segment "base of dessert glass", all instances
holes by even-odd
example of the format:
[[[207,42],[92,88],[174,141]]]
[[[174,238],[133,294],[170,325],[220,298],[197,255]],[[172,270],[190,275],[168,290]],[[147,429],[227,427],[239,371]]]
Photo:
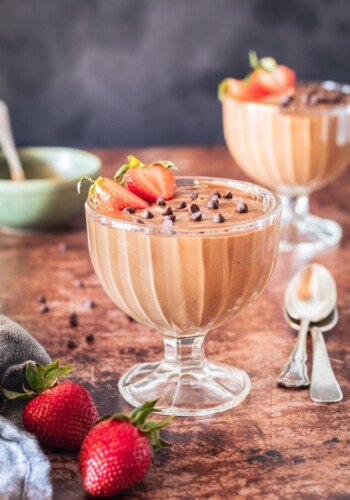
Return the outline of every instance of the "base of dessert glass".
[[[224,365],[210,362],[205,358],[202,346],[203,337],[198,338],[176,339],[165,339],[165,359],[158,362],[136,364],[121,377],[118,385],[120,392],[126,401],[136,407],[147,401],[158,400],[156,407],[160,410],[160,413],[168,415],[173,414],[177,416],[208,416],[224,411],[241,403],[249,393],[251,385],[249,377],[244,371]]]
[[[282,196],[283,205],[281,226],[280,239],[280,251],[284,252],[315,253],[338,244],[342,236],[342,230],[339,224],[334,221],[327,219],[318,217],[309,213],[309,205],[307,197],[291,198]]]

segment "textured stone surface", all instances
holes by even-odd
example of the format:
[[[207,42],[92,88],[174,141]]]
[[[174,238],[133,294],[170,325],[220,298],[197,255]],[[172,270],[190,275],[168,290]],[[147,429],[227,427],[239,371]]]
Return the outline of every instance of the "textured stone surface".
[[[344,402],[334,405],[319,405],[311,402],[307,389],[295,391],[275,387],[275,380],[292,348],[296,335],[285,325],[281,307],[287,281],[305,260],[280,254],[276,270],[265,292],[242,316],[208,335],[206,343],[207,355],[212,359],[240,367],[248,371],[252,380],[252,390],[247,400],[237,408],[210,419],[177,418],[165,433],[174,446],[157,454],[156,463],[142,483],[126,494],[125,498],[294,498],[349,498],[350,390],[348,370],[350,359],[349,334],[350,272],[349,171],[329,187],[313,196],[313,208],[318,214],[339,220],[345,230],[341,247],[317,255],[313,260],[327,266],[334,275],[338,285],[340,321],[337,327],[326,338],[333,366],[344,392]],[[20,235],[0,234],[0,310],[27,328],[45,347],[52,357],[58,357],[77,366],[73,378],[81,382],[92,392],[101,413],[130,409],[117,392],[117,382],[120,375],[136,361],[153,360],[162,356],[162,342],[156,332],[128,319],[126,315],[115,307],[104,293],[90,265],[83,219],[78,219],[59,233]],[[153,159],[171,159],[179,165],[181,174],[193,173],[243,178],[224,148],[154,148],[132,151],[146,161]],[[75,500],[85,498],[80,485],[76,456],[60,453],[50,453],[56,499]],[[105,163],[105,173],[111,174],[123,162],[128,150],[98,152]],[[50,311],[44,314],[40,313],[37,298],[40,294],[46,295]],[[79,327],[70,328],[69,317],[72,312],[78,313]],[[78,341],[78,348],[71,350],[67,349],[68,338]],[[96,307],[88,310],[84,305],[85,299],[94,299]],[[94,333],[95,343],[85,342],[85,334]],[[81,280],[84,286],[77,289],[73,280]],[[59,250],[60,243],[66,243],[66,251]]]

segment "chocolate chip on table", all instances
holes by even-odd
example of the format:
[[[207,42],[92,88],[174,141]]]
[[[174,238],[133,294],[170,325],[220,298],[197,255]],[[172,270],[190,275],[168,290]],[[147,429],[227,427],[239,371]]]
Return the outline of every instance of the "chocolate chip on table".
[[[212,192],[211,195],[212,197],[216,196],[216,197],[220,198],[222,197],[221,193],[217,190],[216,190]]]
[[[212,199],[207,203],[207,207],[211,209],[218,209],[219,207],[219,203],[217,199],[214,198]]]
[[[166,202],[165,201],[162,197],[158,197],[156,201],[156,204],[160,206],[166,206]]]
[[[74,312],[70,315],[69,320],[70,326],[74,328],[78,326],[79,325],[78,318],[77,314]]]
[[[202,219],[202,213],[199,211],[194,212],[196,213],[192,213],[191,218],[191,220],[196,221],[201,221]]]
[[[280,101],[280,106],[283,107],[288,107],[294,100],[294,96],[288,94],[283,96],[282,97]]]
[[[93,334],[87,334],[85,337],[86,342],[94,342],[95,338]]]
[[[176,208],[179,209],[183,209],[187,207],[187,203],[185,201],[181,201],[177,206]]]
[[[70,338],[67,342],[67,346],[69,349],[73,349],[78,347],[78,343],[75,341],[71,339]]]
[[[163,216],[172,215],[173,213],[173,211],[171,207],[169,205],[162,214]]]
[[[84,301],[84,307],[88,309],[92,309],[96,307],[96,305],[94,301],[90,299],[88,299]]]
[[[140,224],[144,224],[144,221],[141,219],[136,219],[136,223]]]
[[[163,225],[170,227],[174,225],[174,221],[168,218],[163,221]],[[169,217],[173,217],[171,216],[166,216]]]
[[[131,207],[127,207],[123,209],[124,214],[125,213],[134,214],[136,212],[135,208]]]
[[[48,305],[44,304],[40,306],[39,311],[41,313],[46,313],[50,311],[50,309]]]
[[[169,215],[165,216],[165,220],[169,220],[173,222],[175,222],[176,218],[177,217],[173,214],[171,215]]]
[[[198,197],[199,193],[197,192],[192,192],[190,196],[192,200],[196,200]]]
[[[76,288],[84,288],[84,284],[81,280],[77,279],[73,281],[75,282],[73,283]]]
[[[223,215],[219,213],[213,217],[213,221],[217,223],[221,223],[225,222],[225,219]]]
[[[247,213],[248,211],[248,207],[246,203],[242,202],[238,204],[236,208],[236,212],[239,213]]]
[[[45,304],[46,302],[46,297],[44,295],[40,294],[39,296],[38,294],[37,301],[38,302],[42,304]]]
[[[142,212],[141,212],[140,216],[144,219],[148,219],[153,218],[153,213],[150,211],[146,210]]]
[[[231,191],[229,190],[227,191],[223,194],[223,198],[226,199],[232,199],[233,196]]]
[[[189,206],[189,212],[193,214],[197,212],[200,212],[200,208],[196,203],[195,205],[194,203]]]
[[[66,251],[68,247],[66,243],[62,242],[63,243],[59,243],[58,248],[61,252],[65,252]]]

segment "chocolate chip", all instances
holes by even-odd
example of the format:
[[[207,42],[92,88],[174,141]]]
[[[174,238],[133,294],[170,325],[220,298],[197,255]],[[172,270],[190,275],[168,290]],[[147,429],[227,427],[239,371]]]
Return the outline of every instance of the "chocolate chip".
[[[78,318],[77,314],[74,312],[70,315],[69,320],[70,326],[74,328],[78,326],[79,325]]]
[[[211,194],[212,197],[216,196],[216,197],[220,198],[222,197],[220,192],[217,190],[215,192],[214,190]]]
[[[141,212],[140,216],[144,219],[148,219],[153,218],[153,213],[150,211],[146,210],[142,212]]]
[[[96,307],[96,306],[95,302],[90,299],[87,299],[84,303],[84,307],[88,309],[92,309]]]
[[[38,295],[37,299],[37,303],[38,302],[42,304],[45,304],[46,302],[46,297],[43,295]]]
[[[190,196],[192,200],[196,200],[198,197],[199,193],[197,192],[192,192]]]
[[[131,207],[127,207],[123,209],[124,214],[125,213],[134,214],[136,212],[135,208]]]
[[[283,95],[280,101],[280,106],[283,107],[288,107],[294,101],[294,97],[291,95]]]
[[[236,212],[239,213],[247,213],[248,211],[248,207],[246,203],[242,202],[238,204],[236,208]]]
[[[170,219],[166,219],[163,221],[163,225],[170,227],[174,225],[174,221]],[[166,216],[169,217],[173,217],[171,216]]]
[[[233,196],[231,191],[229,190],[227,191],[223,194],[223,198],[226,199],[232,199]]]
[[[165,201],[162,197],[158,197],[156,201],[156,204],[160,206],[166,206],[166,202]]]
[[[213,217],[213,221],[217,223],[221,223],[225,222],[225,218],[222,216],[223,215],[219,213]]]
[[[73,349],[78,347],[78,343],[75,341],[71,339],[70,338],[67,342],[67,346],[69,349]]]
[[[62,242],[62,244],[61,242],[58,246],[58,248],[61,252],[65,252],[66,251],[68,247],[67,244]]]
[[[200,211],[200,209],[198,205],[193,203],[189,207],[189,212],[192,213],[192,214]]]
[[[199,211],[197,211],[191,215],[191,220],[196,221],[201,221],[202,219],[202,213]]]
[[[185,201],[181,201],[177,206],[177,209],[183,209],[187,207],[187,203]]]
[[[130,323],[137,321],[132,317],[128,315],[127,316],[127,317]]]
[[[84,288],[84,284],[81,280],[77,279],[73,281],[75,282],[73,283],[76,288]]]
[[[136,222],[139,224],[144,224],[144,221],[140,219],[136,219]]]
[[[93,334],[87,334],[85,337],[86,342],[94,342],[95,338]]]
[[[162,214],[163,216],[172,215],[173,213],[173,211],[171,207],[169,205]]]
[[[207,207],[211,209],[218,209],[219,207],[219,203],[217,199],[214,198],[212,199],[207,203]]]
[[[50,311],[49,305],[48,307],[46,304],[44,304],[40,306],[39,311],[41,313],[46,313]]]
[[[171,215],[165,216],[166,221],[167,220],[172,220],[170,221],[175,222],[176,218],[177,217],[173,214]]]

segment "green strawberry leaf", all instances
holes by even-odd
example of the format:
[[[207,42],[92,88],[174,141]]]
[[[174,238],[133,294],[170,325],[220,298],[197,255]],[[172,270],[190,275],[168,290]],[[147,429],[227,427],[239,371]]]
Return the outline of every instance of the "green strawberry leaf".
[[[228,80],[230,80],[227,78],[223,80],[222,80],[218,86],[218,97],[219,101],[223,102],[226,96]]]
[[[32,391],[25,391],[24,393],[20,393],[18,392],[5,389],[1,389],[6,397],[10,400],[21,400],[30,399],[37,396],[36,392]]]
[[[28,363],[26,367],[26,373],[25,371],[27,381],[30,387],[37,393],[40,389],[42,385],[42,377],[40,371],[37,366],[33,363]]]

